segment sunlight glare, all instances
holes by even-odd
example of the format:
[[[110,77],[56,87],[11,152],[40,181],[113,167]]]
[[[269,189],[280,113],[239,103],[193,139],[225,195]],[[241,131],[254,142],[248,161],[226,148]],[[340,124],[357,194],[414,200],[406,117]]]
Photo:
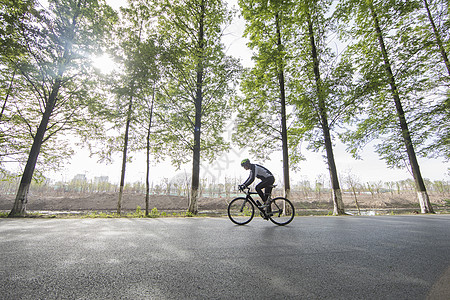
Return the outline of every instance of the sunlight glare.
[[[117,67],[116,64],[110,56],[106,54],[104,54],[100,56],[96,56],[92,59],[94,68],[98,69],[101,73],[106,74],[108,74],[112,72]]]

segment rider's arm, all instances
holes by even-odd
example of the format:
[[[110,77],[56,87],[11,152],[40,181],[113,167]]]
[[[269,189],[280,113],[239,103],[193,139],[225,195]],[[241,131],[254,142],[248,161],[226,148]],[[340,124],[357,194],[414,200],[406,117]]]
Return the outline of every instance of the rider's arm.
[[[242,184],[243,186],[247,187],[251,185],[255,179],[256,174],[255,171],[255,166],[253,163],[250,168],[250,172],[249,176],[246,181]]]

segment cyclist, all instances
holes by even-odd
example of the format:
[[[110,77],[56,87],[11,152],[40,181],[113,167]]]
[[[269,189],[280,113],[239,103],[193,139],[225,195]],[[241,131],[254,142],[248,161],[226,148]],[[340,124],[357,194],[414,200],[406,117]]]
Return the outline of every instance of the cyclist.
[[[250,170],[250,174],[247,180],[241,185],[238,186],[242,190],[246,188],[251,184],[252,184],[256,177],[262,181],[255,187],[257,192],[264,204],[266,204],[267,198],[271,193],[275,179],[271,172],[266,168],[260,165],[256,164],[251,164],[249,159],[244,159],[241,163],[242,168],[243,166],[245,170]],[[265,193],[261,190],[264,189]]]

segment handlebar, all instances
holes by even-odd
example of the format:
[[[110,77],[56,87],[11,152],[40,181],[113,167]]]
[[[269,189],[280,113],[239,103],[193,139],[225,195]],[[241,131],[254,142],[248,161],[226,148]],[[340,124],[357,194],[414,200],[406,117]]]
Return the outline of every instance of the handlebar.
[[[238,190],[248,195],[251,194],[259,194],[256,192],[250,192],[250,187],[247,187],[243,188],[242,186],[238,186]]]

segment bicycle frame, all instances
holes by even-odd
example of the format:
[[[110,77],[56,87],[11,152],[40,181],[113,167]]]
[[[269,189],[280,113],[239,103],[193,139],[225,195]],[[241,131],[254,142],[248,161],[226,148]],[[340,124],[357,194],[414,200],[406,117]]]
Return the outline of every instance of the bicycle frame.
[[[261,206],[257,204],[257,202],[250,196],[253,195],[258,195],[258,193],[256,192],[250,192],[250,188],[247,188],[247,191],[242,190],[246,195],[246,200],[251,202],[253,205],[255,207],[261,212],[264,217],[268,217],[268,216],[265,209],[267,206],[263,204]],[[268,201],[266,202],[270,202],[271,195],[268,195]],[[242,210],[245,205],[245,202],[244,202],[241,208]]]

